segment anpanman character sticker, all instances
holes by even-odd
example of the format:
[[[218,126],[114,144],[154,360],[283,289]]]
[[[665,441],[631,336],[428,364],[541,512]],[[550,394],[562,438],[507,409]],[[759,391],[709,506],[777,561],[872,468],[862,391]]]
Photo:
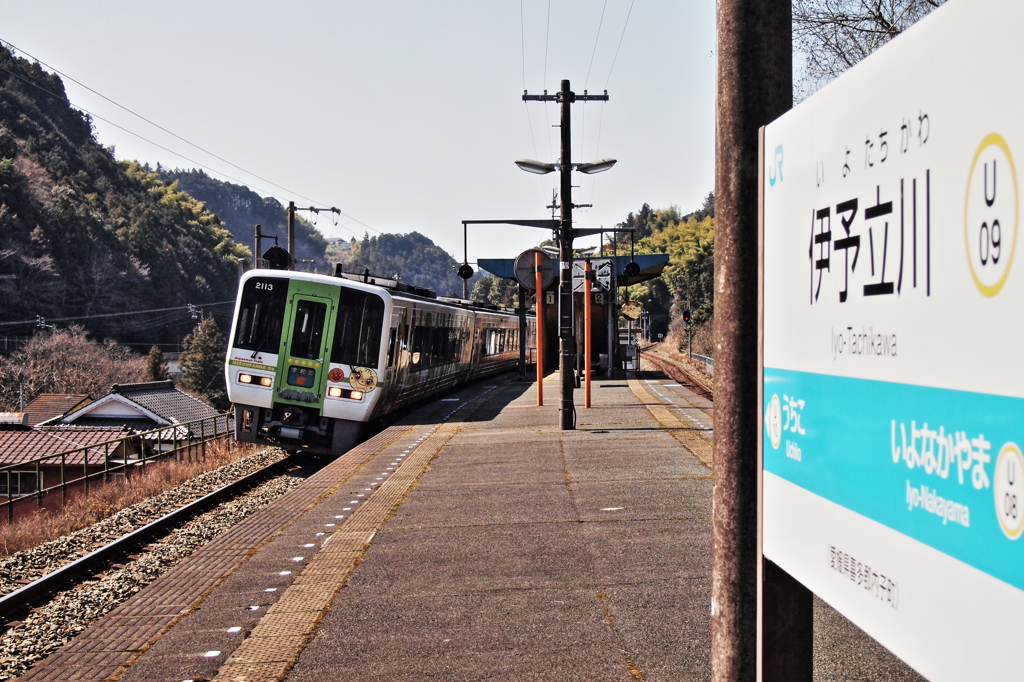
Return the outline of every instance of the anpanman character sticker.
[[[344,380],[345,374],[343,370],[339,368],[335,368],[330,370],[328,377],[329,381],[334,382],[340,382]]]
[[[377,385],[377,374],[375,370],[371,368],[361,367],[353,367],[353,370],[349,377],[349,382],[353,388],[367,392],[373,391]]]

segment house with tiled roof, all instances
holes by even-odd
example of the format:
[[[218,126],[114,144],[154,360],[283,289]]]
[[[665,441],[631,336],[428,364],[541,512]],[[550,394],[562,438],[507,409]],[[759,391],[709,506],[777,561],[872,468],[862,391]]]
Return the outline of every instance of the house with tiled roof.
[[[62,417],[70,412],[80,408],[92,401],[91,396],[84,394],[62,394],[47,393],[41,394],[25,405],[23,410],[27,417],[27,426],[32,427],[58,417]]]
[[[44,401],[47,410],[57,410],[79,398],[71,410],[57,415],[30,428],[30,413],[4,413],[0,423],[0,501],[35,493],[43,488],[61,485],[62,479],[66,481],[81,477],[84,472],[102,473],[113,467],[116,472],[123,472],[121,465],[139,459],[144,447],[146,456],[172,451],[184,442],[188,446],[197,438],[227,433],[228,427],[224,419],[208,419],[219,415],[217,410],[175,388],[172,381],[116,384],[106,396],[94,401],[87,396],[68,396],[66,401]],[[202,426],[181,426],[196,420],[205,420]],[[148,431],[143,437],[127,438]]]
[[[175,388],[172,380],[114,385],[108,395],[85,405],[47,424],[57,423],[79,427],[123,427],[135,432],[149,431],[186,422],[213,417],[219,414],[217,410],[197,399]]]
[[[122,439],[130,433],[125,427],[80,427],[56,426],[21,429],[0,430],[0,467],[5,467],[0,473],[0,499],[34,493],[44,487],[60,485],[62,468],[67,481],[82,476],[87,467],[90,473],[101,470],[110,462],[119,463],[137,456],[137,444],[126,444]]]

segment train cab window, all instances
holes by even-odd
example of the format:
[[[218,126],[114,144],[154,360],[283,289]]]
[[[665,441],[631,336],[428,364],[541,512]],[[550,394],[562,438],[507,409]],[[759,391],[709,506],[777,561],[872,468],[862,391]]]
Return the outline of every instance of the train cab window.
[[[331,361],[340,364],[378,369],[383,331],[383,323],[385,307],[384,300],[377,295],[343,287],[340,291],[340,298],[335,330]]]
[[[243,288],[233,346],[240,349],[251,350],[255,353],[263,352],[278,353],[287,298],[288,280],[283,278],[261,278],[248,279]]]
[[[295,304],[295,316],[290,351],[290,356],[295,358],[310,359],[322,359],[321,353],[323,330],[327,307],[325,303],[300,298]]]

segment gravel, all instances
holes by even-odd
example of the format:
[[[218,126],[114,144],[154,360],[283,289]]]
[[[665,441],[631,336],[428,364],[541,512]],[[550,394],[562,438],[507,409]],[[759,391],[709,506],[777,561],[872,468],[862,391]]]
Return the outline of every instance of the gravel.
[[[267,449],[191,479],[163,493],[128,507],[95,524],[39,546],[18,552],[0,561],[0,596],[7,594],[80,557],[149,523],[186,504],[287,456],[282,450]]]
[[[58,595],[46,605],[34,610],[22,622],[13,624],[0,639],[0,681],[18,677],[34,664],[71,640],[99,617],[110,611],[219,534],[264,507],[302,481],[305,477],[286,474],[275,478],[228,502],[198,517],[141,550],[136,559],[125,565],[118,565]],[[9,572],[17,566],[28,566],[39,575],[79,556],[76,549],[91,548],[97,540],[109,541],[113,536],[133,529],[248,472],[246,466],[254,470],[285,456],[277,450],[258,454],[196,478],[179,487],[127,509],[93,526],[61,539],[11,557],[3,562],[2,570]],[[78,535],[85,536],[67,545],[61,544]],[[237,467],[221,479],[215,475]],[[220,482],[204,481],[208,476]],[[260,465],[251,461],[262,457]]]

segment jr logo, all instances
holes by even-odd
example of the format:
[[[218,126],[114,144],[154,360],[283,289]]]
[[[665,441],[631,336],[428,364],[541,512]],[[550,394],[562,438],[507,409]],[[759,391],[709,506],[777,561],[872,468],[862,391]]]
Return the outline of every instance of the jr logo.
[[[780,183],[783,179],[782,171],[783,159],[783,145],[776,146],[773,163],[772,162],[769,167],[769,182],[770,186],[775,186],[777,179]]]

